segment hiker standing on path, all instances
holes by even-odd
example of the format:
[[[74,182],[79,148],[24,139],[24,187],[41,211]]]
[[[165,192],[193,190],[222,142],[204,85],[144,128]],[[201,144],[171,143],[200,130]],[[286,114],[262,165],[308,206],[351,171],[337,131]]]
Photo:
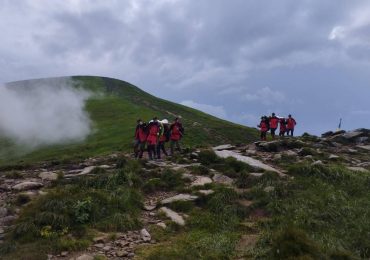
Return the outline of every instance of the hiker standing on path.
[[[261,128],[260,129],[261,135],[261,139],[262,141],[266,141],[266,135],[269,129],[269,121],[267,117],[266,116],[262,116],[261,118],[261,122],[260,123],[257,127]]]
[[[272,115],[269,119],[269,123],[272,139],[275,139],[275,133],[278,126],[279,119],[276,117],[275,113],[272,113]]]
[[[171,124],[170,129],[170,142],[171,140],[170,148],[170,152],[172,156],[174,154],[174,150],[175,144],[177,149],[177,150],[181,152],[181,148],[179,142],[183,136],[184,134],[184,129],[182,125],[179,120],[179,118],[175,118],[175,119],[174,123]]]
[[[284,137],[286,130],[286,119],[284,118],[280,118],[279,120],[280,128],[279,135],[280,137]]]
[[[168,154],[165,148],[165,142],[168,142],[170,137],[170,134],[169,123],[167,119],[163,119],[160,123],[162,125],[161,130],[159,137],[159,141],[157,147],[157,159],[161,159],[161,149],[165,155],[168,156]]]
[[[287,121],[287,134],[289,137],[289,133],[292,137],[294,133],[295,124],[296,125],[297,124],[295,119],[290,115],[289,114]]]
[[[147,126],[145,122],[144,123],[141,119],[137,119],[137,124],[135,132],[134,151],[135,158],[142,158],[145,148],[147,136]]]
[[[149,158],[151,160],[157,158],[156,154],[157,150],[158,139],[160,131],[160,125],[156,116],[149,123],[148,129],[147,146]]]

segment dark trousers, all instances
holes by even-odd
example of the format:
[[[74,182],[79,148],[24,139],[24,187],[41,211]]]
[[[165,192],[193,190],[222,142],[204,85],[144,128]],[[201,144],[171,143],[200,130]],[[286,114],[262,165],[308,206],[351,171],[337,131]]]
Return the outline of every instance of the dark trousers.
[[[285,131],[280,131],[279,134],[279,136],[283,136],[282,137],[285,135]]]
[[[274,139],[275,137],[276,128],[272,128],[270,129],[272,138]]]
[[[174,153],[174,149],[176,145],[176,151],[177,149],[180,153],[181,152],[181,148],[179,142],[179,140],[171,140],[170,149],[171,155],[175,154]]]
[[[161,159],[161,149],[165,155],[168,156],[168,154],[165,148],[165,142],[163,141],[164,142],[159,142],[157,146],[157,158],[160,159]]]
[[[294,129],[287,129],[287,136],[290,136],[288,135],[293,136],[294,133]]]
[[[149,158],[151,161],[152,159],[157,157],[156,153],[157,153],[156,149],[156,145],[155,144],[151,144],[147,146],[147,147]]]
[[[140,142],[140,140],[135,140],[134,147],[134,152],[135,158],[142,158],[145,148],[145,142]]]
[[[261,140],[266,140],[266,136],[267,132],[265,131],[261,131],[261,135],[259,136],[261,136]]]

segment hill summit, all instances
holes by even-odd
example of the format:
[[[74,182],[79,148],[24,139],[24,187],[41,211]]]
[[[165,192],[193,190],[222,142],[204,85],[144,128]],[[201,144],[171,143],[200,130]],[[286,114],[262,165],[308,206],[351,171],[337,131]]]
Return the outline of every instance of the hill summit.
[[[112,153],[114,151],[127,151],[131,149],[136,122],[138,118],[148,121],[156,116],[160,119],[167,119],[171,122],[176,117],[180,117],[186,130],[183,142],[185,146],[202,146],[215,145],[221,143],[230,143],[234,144],[254,141],[257,137],[257,130],[216,118],[200,111],[178,104],[155,97],[143,91],[137,87],[127,82],[112,78],[88,76],[75,76],[71,77],[37,79],[14,82],[7,84],[8,88],[15,89],[23,95],[30,95],[32,89],[42,85],[41,91],[52,93],[55,92],[67,83],[74,88],[88,92],[84,108],[91,122],[91,132],[82,140],[76,141],[67,139],[64,143],[46,144],[30,149],[26,145],[14,143],[14,140],[0,136],[0,166],[5,164],[30,163],[38,161],[60,161]],[[65,118],[65,122],[56,122],[54,129],[45,134],[45,138],[60,130],[65,129],[70,133],[83,115],[79,115],[74,125],[68,125],[68,119],[74,115],[72,110],[65,113],[55,113],[54,117]],[[34,135],[29,135],[28,139],[34,140],[37,133],[37,128]],[[37,127],[42,129],[49,126],[47,122]],[[32,124],[40,118],[36,117]],[[77,131],[77,137],[82,134]],[[49,121],[53,121],[49,114]],[[61,101],[55,96],[56,101]],[[66,100],[65,105],[70,105]],[[43,110],[48,110],[47,105]],[[48,98],[46,94],[43,99]]]

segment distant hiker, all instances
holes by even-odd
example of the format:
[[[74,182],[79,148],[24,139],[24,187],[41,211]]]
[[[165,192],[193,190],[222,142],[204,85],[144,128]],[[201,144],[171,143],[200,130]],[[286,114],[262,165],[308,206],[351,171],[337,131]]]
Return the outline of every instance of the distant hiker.
[[[280,129],[279,136],[282,137],[285,135],[286,131],[286,125],[287,123],[285,118],[281,118],[279,119]]]
[[[134,152],[135,158],[142,158],[145,148],[146,141],[147,137],[147,125],[140,119],[138,119],[136,128],[135,133]]]
[[[266,141],[266,135],[269,129],[269,121],[267,117],[268,116],[262,116],[261,119],[261,121],[259,125],[258,126],[260,129],[261,135],[261,139],[262,141]]]
[[[170,152],[172,156],[174,154],[174,150],[175,144],[178,151],[181,151],[181,148],[179,142],[183,136],[184,134],[184,129],[181,123],[180,122],[179,118],[175,118],[174,122],[171,124],[170,129],[170,142],[171,140],[170,148]]]
[[[278,126],[279,119],[276,117],[275,113],[272,113],[272,115],[269,119],[269,123],[272,139],[275,139],[275,133]]]
[[[161,130],[159,136],[159,141],[157,147],[157,158],[160,159],[161,159],[161,149],[165,155],[168,156],[168,154],[165,148],[165,142],[168,142],[170,138],[170,132],[169,123],[167,119],[163,119],[162,121],[159,121],[161,125]]]
[[[156,155],[157,149],[156,147],[158,143],[158,139],[160,130],[160,125],[156,116],[149,122],[148,129],[147,146],[149,158],[151,161],[154,157],[154,160],[157,156]]]
[[[293,136],[294,132],[295,125],[297,124],[295,119],[290,115],[289,114],[287,121],[287,133],[288,137],[289,135]]]

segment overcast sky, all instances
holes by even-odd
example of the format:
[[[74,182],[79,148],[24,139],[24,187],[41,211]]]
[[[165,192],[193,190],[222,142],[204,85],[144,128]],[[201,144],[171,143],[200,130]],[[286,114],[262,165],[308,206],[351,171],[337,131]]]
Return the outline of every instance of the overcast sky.
[[[301,133],[306,131],[317,134],[336,128],[340,117],[343,117],[343,128],[350,129],[370,126],[370,1],[282,0],[277,1],[221,0],[70,0],[18,0],[0,0],[1,31],[0,50],[0,82],[5,82],[33,78],[72,75],[97,75],[113,77],[128,81],[157,96],[200,109],[220,117],[249,126],[256,126],[259,116],[273,112],[279,115],[292,114],[298,122],[297,131]]]

